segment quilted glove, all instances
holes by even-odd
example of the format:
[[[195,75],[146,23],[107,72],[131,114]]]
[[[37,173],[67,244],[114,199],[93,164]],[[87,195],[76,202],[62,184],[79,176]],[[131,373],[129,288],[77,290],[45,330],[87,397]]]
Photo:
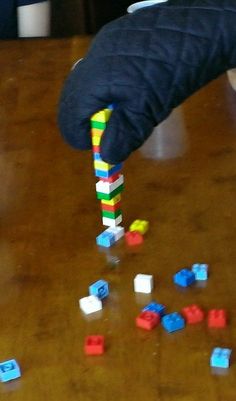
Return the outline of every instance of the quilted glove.
[[[115,164],[126,159],[130,153],[141,146],[151,133],[154,127],[166,118],[172,110],[197,90],[226,71],[236,66],[236,0],[171,0],[165,3],[148,7],[118,19],[104,26],[94,39],[85,58],[76,65],[69,75],[64,85],[59,106],[59,127],[66,141],[75,148],[84,149],[91,149],[90,126],[89,118],[96,112],[111,104],[116,105],[103,136],[101,144],[101,155],[104,161]]]

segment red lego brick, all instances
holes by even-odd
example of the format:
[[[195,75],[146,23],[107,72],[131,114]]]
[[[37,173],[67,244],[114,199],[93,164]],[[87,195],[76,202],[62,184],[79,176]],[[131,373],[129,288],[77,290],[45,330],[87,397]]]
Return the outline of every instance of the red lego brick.
[[[121,202],[117,202],[115,205],[111,205],[103,204],[101,201],[101,209],[105,211],[115,212],[116,211],[120,209],[121,209]]]
[[[133,232],[127,231],[125,234],[125,238],[126,242],[129,246],[138,245],[142,244],[143,242],[143,238],[142,234],[136,231],[131,231]]]
[[[227,324],[227,320],[226,311],[223,309],[213,309],[208,312],[208,327],[213,328],[224,328]]]
[[[100,335],[89,335],[91,336],[87,336],[85,340],[84,349],[86,355],[102,355],[104,352],[104,336]]]
[[[147,330],[151,330],[155,327],[160,323],[160,315],[157,313],[150,311],[144,311],[140,313],[140,314],[136,319],[136,326]]]
[[[101,179],[102,181],[111,183],[116,181],[119,177],[120,176],[120,172],[119,172],[117,173],[116,173],[112,175],[109,177],[105,178],[101,177]]]
[[[188,324],[194,324],[203,321],[204,317],[204,313],[202,309],[197,305],[194,304],[183,308],[182,310],[182,314]]]
[[[98,146],[94,145],[93,147],[92,145],[92,149],[93,153],[100,153],[100,146]]]

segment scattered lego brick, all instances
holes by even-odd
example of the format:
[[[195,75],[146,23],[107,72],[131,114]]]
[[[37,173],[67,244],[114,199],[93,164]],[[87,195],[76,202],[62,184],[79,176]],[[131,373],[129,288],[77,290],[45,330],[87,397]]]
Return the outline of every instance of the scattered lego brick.
[[[157,313],[150,311],[142,311],[136,319],[136,326],[147,330],[151,330],[157,326],[160,322],[160,315]]]
[[[203,321],[204,317],[204,313],[202,309],[197,305],[193,304],[194,305],[187,306],[183,308],[181,312],[184,317],[186,322],[189,324],[194,324]]]
[[[166,306],[165,305],[154,302],[152,302],[150,303],[143,308],[143,311],[149,311],[153,312],[158,313],[161,317],[164,316],[166,308]]]
[[[109,295],[109,287],[108,283],[104,280],[101,279],[89,286],[89,293],[90,295],[94,295],[100,299],[103,299]]]
[[[197,263],[192,265],[192,271],[195,275],[195,280],[200,281],[200,280],[203,281],[208,279],[208,266],[207,264],[203,264]]]
[[[189,269],[185,268],[176,273],[173,278],[174,279],[174,283],[179,285],[180,286],[186,287],[190,285],[195,282],[195,274]]]
[[[0,380],[3,382],[5,382],[16,379],[20,377],[21,377],[21,373],[20,368],[16,360],[15,359],[11,359],[4,362],[0,363]]]
[[[97,297],[93,295],[91,295],[80,299],[79,302],[80,307],[82,311],[86,314],[88,314],[96,312],[100,310],[102,310],[102,301]]]
[[[149,227],[149,222],[145,220],[136,220],[130,225],[129,230],[130,232],[135,231],[140,232],[143,236],[146,233]]]
[[[167,332],[172,332],[183,329],[185,326],[185,321],[184,319],[179,313],[175,312],[174,313],[168,314],[163,317],[161,321],[162,325]]]
[[[135,292],[146,293],[151,293],[153,289],[154,284],[153,283],[153,277],[152,275],[142,274],[137,274],[135,278],[134,279],[134,290]]]
[[[213,349],[210,360],[210,366],[216,368],[229,368],[230,364],[230,359],[232,351],[232,350],[228,348],[223,348],[217,347]]]
[[[104,353],[105,349],[105,343],[104,336],[100,335],[91,335],[86,337],[84,347],[84,351],[86,355],[101,355]]]
[[[227,323],[227,319],[226,312],[224,309],[213,309],[208,312],[207,323],[208,321],[208,327],[211,328],[222,328],[226,327]]]
[[[128,232],[125,233],[125,240],[128,246],[134,246],[142,244],[144,240],[142,234],[141,234],[138,232],[133,231],[133,232],[128,231]]]

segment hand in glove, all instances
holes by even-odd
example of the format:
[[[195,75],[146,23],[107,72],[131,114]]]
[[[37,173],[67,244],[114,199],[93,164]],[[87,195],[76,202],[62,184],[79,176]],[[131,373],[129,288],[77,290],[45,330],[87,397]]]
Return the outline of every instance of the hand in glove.
[[[154,127],[166,118],[172,110],[197,90],[222,73],[236,66],[236,0],[171,0],[165,3],[145,8],[107,24],[96,36],[85,58],[77,64],[65,82],[59,105],[59,126],[66,141],[76,148],[83,149],[91,149],[90,126],[90,117],[96,112],[104,108],[111,103],[116,105],[103,136],[101,144],[101,155],[104,161],[115,164],[126,159],[130,153],[141,146],[151,133]]]

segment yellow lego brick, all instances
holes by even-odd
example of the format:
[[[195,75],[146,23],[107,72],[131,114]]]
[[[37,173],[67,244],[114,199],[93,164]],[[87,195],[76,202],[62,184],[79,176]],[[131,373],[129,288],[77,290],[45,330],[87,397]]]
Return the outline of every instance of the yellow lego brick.
[[[94,136],[102,136],[102,135],[104,131],[104,130],[99,129],[95,128],[92,128],[91,131],[91,135]]]
[[[119,194],[117,195],[113,198],[111,200],[107,200],[103,199],[101,201],[102,204],[107,205],[112,205],[112,206],[121,201],[121,195]]]
[[[108,171],[112,168],[115,166],[111,164],[109,164],[103,161],[99,161],[95,160],[94,163],[94,168],[98,170]]]
[[[100,112],[94,114],[91,119],[91,121],[94,121],[106,123],[109,119],[112,111],[111,109],[105,109],[101,111],[98,111]]]
[[[149,227],[149,222],[145,220],[136,220],[130,225],[129,230],[130,231],[137,231],[141,233],[142,235],[146,233]]]
[[[92,135],[92,145],[95,146],[99,146],[101,141],[101,136],[94,135],[93,137]]]

